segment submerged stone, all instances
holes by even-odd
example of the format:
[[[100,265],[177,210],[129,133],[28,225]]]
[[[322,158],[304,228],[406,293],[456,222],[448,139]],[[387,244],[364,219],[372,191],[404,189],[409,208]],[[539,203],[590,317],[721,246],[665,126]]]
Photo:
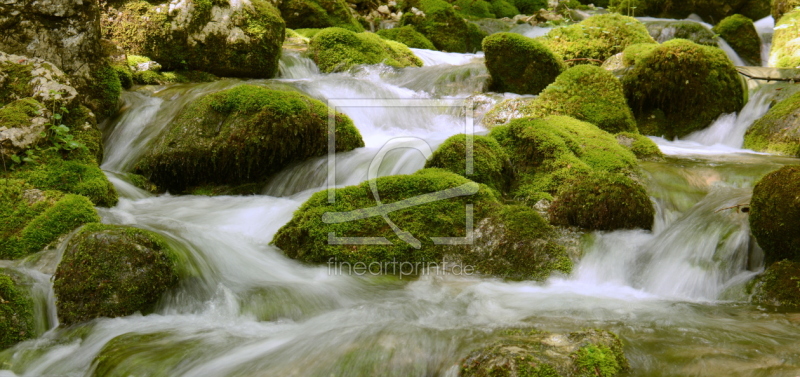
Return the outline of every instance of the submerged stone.
[[[328,150],[328,107],[320,101],[294,91],[275,90],[253,85],[242,85],[234,88],[203,96],[190,103],[180,112],[167,130],[136,165],[136,172],[145,176],[162,189],[177,192],[200,185],[237,185],[260,182],[291,163],[326,154]],[[364,145],[359,132],[345,115],[337,113],[335,120],[336,152],[348,151]]]
[[[101,317],[117,317],[130,315],[138,311],[146,312],[152,309],[163,293],[178,283],[177,255],[161,237],[154,233],[139,229],[112,225],[90,224],[81,229],[69,242],[54,276],[54,289],[59,318],[62,324],[69,325]]]

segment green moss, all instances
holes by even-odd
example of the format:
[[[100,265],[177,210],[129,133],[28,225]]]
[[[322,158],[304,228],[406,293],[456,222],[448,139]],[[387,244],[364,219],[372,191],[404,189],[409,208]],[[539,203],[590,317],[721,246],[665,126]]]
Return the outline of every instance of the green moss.
[[[436,50],[435,46],[423,35],[415,30],[413,26],[408,25],[406,26],[380,30],[376,33],[382,38],[399,42],[405,44],[407,47],[414,48]]]
[[[203,82],[209,82],[218,80],[219,78],[212,74],[200,71],[180,71],[166,72],[144,71],[138,71],[133,74],[133,80],[136,84],[143,85],[166,85],[176,83]]]
[[[482,43],[484,39],[489,35],[482,30],[479,26],[471,22],[467,22],[466,25],[467,26],[466,39],[467,52],[476,52],[482,50]]]
[[[752,294],[751,299],[753,303],[791,309],[800,309],[800,263],[795,261],[783,260],[774,263],[767,268],[765,272],[758,276],[748,287]]]
[[[25,98],[23,99],[15,100],[0,108],[0,124],[5,127],[14,128],[28,126],[31,124],[31,118],[37,116],[44,108],[39,102],[32,98]]]
[[[158,193],[158,187],[146,178],[140,175],[132,173],[127,173],[129,174],[125,174],[126,180],[134,186],[143,190],[153,193]]]
[[[548,9],[548,4],[547,0],[514,0],[513,4],[522,14],[531,15],[535,13],[541,9]]]
[[[764,251],[766,265],[785,259],[800,263],[800,232],[796,231],[800,228],[800,198],[797,194],[800,190],[800,165],[790,165],[768,174],[758,181],[753,190],[753,195],[750,203],[751,209],[749,220],[752,233]]]
[[[512,18],[521,12],[516,8],[512,2],[504,0],[492,0],[490,2],[492,11],[497,18]]]
[[[33,96],[33,88],[30,83],[33,78],[32,73],[33,66],[26,64],[16,64],[5,62],[7,63],[0,63],[0,72],[4,78],[0,83],[0,106],[4,105],[15,100]]]
[[[591,60],[574,60],[577,59],[590,59],[604,61],[616,54],[621,52],[629,45],[640,43],[655,43],[644,25],[634,18],[612,13],[593,16],[577,24],[554,29],[545,36],[537,39],[565,61],[569,65],[598,63]]]
[[[571,177],[559,190],[549,210],[550,218],[554,223],[565,225],[571,225],[593,230],[610,230],[639,228],[648,230],[652,229],[655,212],[654,208],[644,187],[631,179],[619,173],[593,172],[587,175]]]
[[[323,29],[315,28],[305,28],[301,29],[295,29],[295,32],[303,37],[307,38],[311,38]]]
[[[490,90],[501,92],[512,92],[520,94],[537,94],[553,81],[564,70],[564,65],[560,58],[555,55],[542,44],[532,39],[518,34],[508,33],[497,33],[486,38],[483,42],[483,49],[485,53],[485,63],[491,77]]]
[[[358,21],[352,15],[346,1],[342,0],[288,0],[281,3],[279,8],[283,18],[286,22],[286,26],[293,29],[338,27],[357,32],[365,31]]]
[[[123,3],[117,8],[109,8],[109,15],[102,18],[105,37],[115,42],[129,54],[149,57],[162,65],[165,70],[200,70],[222,76],[268,78],[276,75],[285,29],[285,25],[279,11],[266,0],[254,0],[228,16],[243,33],[243,38],[233,38],[225,31],[207,32],[206,25],[213,20],[212,6],[227,8],[229,4],[215,4],[211,1],[193,0],[195,7],[190,21],[178,19],[180,12],[169,12],[169,4],[154,4],[144,1],[132,1]],[[195,38],[203,38],[198,43]]]
[[[800,41],[797,41],[797,36],[800,31],[800,9],[786,13],[776,24],[773,36],[769,59],[769,66],[781,68],[794,68],[800,66]]]
[[[660,46],[658,44],[644,43],[639,44],[634,44],[627,47],[623,52],[623,64],[627,67],[633,66],[637,64],[641,63],[642,59],[650,54],[654,50]]]
[[[116,190],[96,164],[53,158],[41,163],[13,173],[12,177],[21,179],[41,190],[55,190],[85,196],[95,205],[103,207],[112,207],[117,203],[118,197]]]
[[[726,41],[739,55],[744,61],[750,65],[761,66],[761,41],[752,20],[742,15],[737,14],[725,18],[718,24],[713,27],[713,31]]]
[[[110,66],[113,68],[117,75],[121,85],[125,89],[130,89],[133,84],[133,74],[129,67],[125,66],[117,65],[113,65],[115,66]]]
[[[170,127],[136,166],[136,172],[142,174],[163,189],[178,192],[194,186],[210,184],[232,185],[259,182],[291,163],[326,154],[328,149],[328,107],[321,102],[294,91],[273,90],[253,85],[242,85],[231,89],[203,96],[189,104],[178,114]],[[336,151],[347,151],[364,145],[360,135],[348,117],[336,113]]]
[[[800,122],[797,117],[800,112],[800,93],[796,93],[791,96],[779,102],[774,106],[761,118],[757,120],[746,132],[744,146],[755,151],[766,152],[792,156],[800,156]]]
[[[374,181],[335,190],[335,203],[329,203],[327,191],[317,192],[296,211],[291,221],[279,230],[272,241],[289,257],[311,263],[328,263],[332,261],[355,263],[389,262],[440,263],[445,252],[452,252],[456,246],[434,244],[431,237],[464,237],[466,230],[466,204],[474,204],[474,223],[479,223],[498,203],[494,191],[458,175],[439,169],[424,169],[414,174],[382,177]],[[375,184],[383,204],[389,204],[408,200],[411,206],[388,213],[388,217],[403,231],[420,242],[418,249],[396,235],[380,215],[336,223],[345,219],[345,214],[330,214],[323,218],[325,213],[364,210],[377,205],[370,186],[371,182]],[[390,244],[342,245],[328,242],[330,233],[340,237],[384,237],[389,240]],[[467,194],[475,189],[478,193],[429,202],[425,202],[423,195],[451,189]],[[396,273],[390,266],[382,269],[387,273]],[[420,265],[416,272],[421,272],[424,265]]]
[[[800,0],[771,0],[771,14],[777,25],[782,19],[784,15],[791,12],[800,5]],[[760,19],[757,17],[752,17],[752,19]]]
[[[309,52],[316,63],[323,72],[345,71],[356,65],[363,64],[377,64],[381,63],[395,67],[422,66],[422,61],[418,58],[404,45],[397,42],[384,40],[374,33],[355,33],[351,31],[339,28],[328,28],[316,34],[311,40]]]
[[[460,134],[448,138],[432,155],[425,167],[441,168],[463,176],[476,182],[484,184],[501,192],[507,191],[513,178],[513,169],[505,152],[493,138],[475,135],[471,137],[471,160],[472,174],[466,175],[467,135]]]
[[[2,305],[0,305],[0,349],[5,349],[21,341],[35,337],[33,310],[33,303],[28,292],[17,283],[10,275],[6,274],[4,270],[0,269],[0,299],[2,299]]]
[[[139,64],[146,63],[152,61],[149,57],[136,55],[127,55],[127,62],[128,66],[133,67],[139,66],[137,65]]]
[[[457,8],[457,13],[469,18],[494,18],[496,17],[492,9],[492,5],[488,1],[480,0],[455,0],[453,4]]]
[[[604,345],[587,345],[578,350],[575,355],[578,376],[594,377],[595,376],[615,376],[622,372],[622,368],[617,359],[617,354],[608,347]]]
[[[663,18],[684,19],[693,14],[699,15],[704,20],[714,25],[726,17],[739,13],[754,19],[760,19],[769,15],[769,0],[699,0],[678,2],[661,0],[610,0],[609,8],[613,11],[628,15],[643,16],[649,16]]]
[[[625,175],[634,174],[637,169],[637,160],[633,154],[618,144],[613,136],[591,124],[563,116],[551,116],[545,119],[525,118],[513,120],[506,125],[493,128],[490,134],[506,149],[520,178],[512,191],[517,198],[532,204],[537,200],[556,193],[569,180],[594,171],[620,173]]]
[[[638,133],[624,132],[616,134],[617,141],[624,147],[632,152],[638,159],[646,161],[663,161],[664,156],[657,144],[649,138]]]
[[[611,73],[600,67],[587,65],[581,65],[568,69],[558,76],[554,82],[545,88],[536,99],[520,107],[519,111],[527,116],[540,117],[545,117],[549,115],[565,115],[594,124],[601,129],[611,133],[626,132],[637,132],[636,124],[633,114],[627,104],[622,85],[618,79]]]
[[[426,36],[438,50],[453,52],[472,52],[481,47],[474,45],[475,36],[470,37],[469,23],[465,22],[461,16],[457,15],[451,4],[443,0],[412,0],[407,3],[407,8],[401,19],[400,25],[413,25],[417,31]],[[410,11],[411,7],[415,7],[424,12],[425,16],[419,16]]]
[[[161,237],[154,233],[140,229],[102,224],[89,224],[81,229],[70,241],[54,276],[54,291],[57,298],[57,312],[62,324],[69,325],[99,317],[116,317],[129,315],[139,311],[146,312],[152,308],[164,292],[178,283],[176,268],[177,255]]]
[[[180,367],[190,361],[198,360],[208,356],[209,348],[206,343],[192,338],[183,338],[167,332],[147,333],[141,333],[130,332],[115,337],[106,343],[92,363],[93,367],[91,376],[98,377],[156,376],[173,376]]]
[[[89,90],[93,93],[96,103],[92,104],[92,108],[96,109],[100,117],[110,117],[116,114],[119,107],[119,101],[122,89],[122,84],[116,70],[108,65],[102,65],[92,71],[92,79]]]
[[[19,258],[38,251],[62,235],[67,233],[85,223],[100,221],[98,216],[90,201],[84,197],[76,195],[66,194],[56,191],[43,191],[35,189],[19,180],[2,179],[0,183],[0,238],[0,258],[7,259]]]
[[[741,81],[735,68],[722,50],[714,47],[702,46],[686,40],[676,39],[664,43],[645,56],[638,58],[637,64],[627,72],[622,80],[628,102],[636,117],[640,132],[648,135],[665,136],[669,138],[684,136],[692,132],[706,127],[721,114],[739,111],[742,107],[744,95]],[[663,119],[658,119],[656,111],[663,113]]]

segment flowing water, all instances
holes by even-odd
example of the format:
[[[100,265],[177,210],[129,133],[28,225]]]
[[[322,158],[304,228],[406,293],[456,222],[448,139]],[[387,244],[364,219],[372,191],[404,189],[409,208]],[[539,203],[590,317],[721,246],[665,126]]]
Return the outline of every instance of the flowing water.
[[[750,237],[746,215],[728,207],[747,203],[755,180],[767,172],[799,160],[752,153],[741,149],[741,136],[751,122],[766,110],[768,90],[756,91],[742,113],[721,118],[708,130],[678,141],[657,140],[668,155],[667,161],[641,164],[657,213],[653,232],[637,230],[592,233],[583,238],[583,258],[571,276],[556,276],[545,282],[508,282],[483,277],[447,274],[436,271],[415,278],[340,275],[326,266],[309,266],[287,258],[268,242],[311,194],[326,187],[327,159],[314,159],[288,167],[276,175],[258,196],[153,196],[128,184],[125,176],[149,144],[191,98],[242,83],[235,79],[212,83],[141,88],[123,95],[125,105],[118,118],[104,127],[106,150],[103,166],[122,196],[117,207],[99,210],[104,222],[145,228],[163,234],[183,255],[191,275],[163,298],[154,314],[98,320],[64,329],[57,327],[50,277],[62,250],[47,251],[33,260],[5,264],[30,277],[37,299],[40,336],[1,353],[2,376],[62,376],[109,375],[208,376],[457,375],[459,360],[490,339],[494,331],[512,326],[529,326],[548,331],[574,331],[586,328],[603,328],[619,333],[636,376],[724,375],[759,376],[795,376],[800,374],[800,313],[783,313],[747,304],[743,285],[763,268],[760,251]],[[366,147],[336,155],[335,185],[352,185],[366,180],[373,157],[391,147],[376,175],[408,174],[425,166],[424,142],[432,150],[450,135],[467,131],[486,132],[478,125],[470,129],[463,106],[427,105],[423,100],[464,98],[482,89],[486,76],[481,56],[417,51],[429,66],[396,70],[381,66],[363,67],[350,73],[321,74],[307,57],[286,53],[281,64],[281,80],[250,80],[251,84],[294,88],[322,100],[357,99],[364,101],[336,108],[350,116],[365,138]],[[113,350],[98,358],[103,347]]]

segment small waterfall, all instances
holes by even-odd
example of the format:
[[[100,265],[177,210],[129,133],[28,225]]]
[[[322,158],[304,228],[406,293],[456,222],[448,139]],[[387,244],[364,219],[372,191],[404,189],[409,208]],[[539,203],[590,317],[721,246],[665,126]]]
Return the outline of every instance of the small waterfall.
[[[279,78],[288,79],[304,79],[318,76],[320,73],[319,69],[313,60],[309,58],[300,52],[288,50],[283,50],[279,63]]]
[[[761,52],[762,66],[768,66],[769,56],[771,48],[773,34],[774,32],[775,21],[772,16],[768,16],[759,20],[754,23],[761,41]]]
[[[467,64],[476,59],[483,57],[483,52],[474,53],[474,54],[453,53],[424,49],[411,48],[412,52],[423,61],[423,66],[427,67],[445,64],[452,65],[462,65]]]

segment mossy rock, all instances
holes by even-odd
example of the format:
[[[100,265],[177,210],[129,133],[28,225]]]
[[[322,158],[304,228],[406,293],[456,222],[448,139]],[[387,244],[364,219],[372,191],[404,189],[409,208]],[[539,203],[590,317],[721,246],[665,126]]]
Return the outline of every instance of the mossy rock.
[[[406,26],[379,30],[377,33],[381,38],[402,43],[411,48],[426,49],[434,50],[437,48],[425,36],[415,30],[413,26],[408,25]]]
[[[210,82],[218,80],[219,78],[212,74],[201,71],[189,71],[181,70],[179,71],[166,72],[146,71],[140,71],[133,73],[132,79],[136,84],[143,85],[166,85],[176,83],[205,82]]]
[[[491,77],[489,89],[498,92],[512,92],[520,94],[537,94],[555,80],[565,67],[561,59],[542,44],[533,39],[518,34],[508,33],[498,33],[485,38],[483,42],[483,47],[485,54],[485,63]]]
[[[611,73],[600,67],[588,65],[580,65],[568,69],[559,75],[553,83],[546,87],[536,99],[521,106],[519,110],[524,115],[542,118],[551,115],[565,115],[594,124],[601,129],[610,133],[627,132],[638,132],[633,114],[627,103],[621,82]]]
[[[215,2],[208,0],[190,0],[172,9],[170,3],[156,4],[140,0],[109,6],[101,20],[106,37],[119,45],[129,54],[149,57],[161,64],[165,70],[200,70],[220,76],[239,77],[269,78],[276,75],[284,36],[285,24],[278,10],[265,0],[252,0],[248,2]]]
[[[800,207],[800,165],[790,165],[765,175],[755,186],[750,204],[751,209],[749,219],[751,231],[764,251],[766,265],[785,259],[795,262],[800,262]]]
[[[206,95],[195,100],[182,109],[171,125],[137,164],[134,172],[144,175],[163,190],[179,192],[194,186],[209,185],[236,185],[259,182],[291,163],[326,154],[328,150],[328,107],[319,101],[294,91],[275,90],[253,85],[242,85],[231,89]],[[345,115],[337,113],[335,121],[336,152],[348,151],[364,145],[359,132]]]
[[[748,287],[751,294],[751,302],[756,304],[795,310],[800,309],[800,263],[794,261],[782,260],[769,266],[766,271],[754,279]]]
[[[529,207],[521,205],[506,205],[497,210],[492,216],[481,221],[476,228],[474,242],[460,257],[460,261],[466,265],[475,267],[476,273],[511,280],[529,280],[544,281],[554,273],[565,275],[571,274],[573,264],[565,248],[554,241],[555,231],[539,213]]]
[[[438,50],[463,53],[481,50],[480,42],[485,35],[476,25],[467,22],[454,10],[453,5],[443,0],[413,0],[408,2],[400,22],[400,26],[411,25],[419,32],[427,37]],[[411,11],[412,6],[418,8],[424,15],[415,13]]]
[[[686,39],[699,44],[710,46],[717,46],[717,40],[714,32],[708,29],[703,25],[697,22],[684,20],[678,21],[650,21],[645,24],[648,31],[652,38],[659,43],[662,43],[672,39]]]
[[[394,67],[422,66],[422,61],[413,54],[410,49],[401,43],[389,40],[384,40],[376,34],[368,32],[357,33],[341,28],[329,28],[321,31],[312,37],[308,51],[322,72],[330,72],[345,71],[356,65],[363,64],[384,64]]]
[[[507,191],[514,177],[513,168],[504,149],[492,138],[487,136],[471,135],[470,144],[467,143],[467,134],[458,134],[447,139],[433,154],[426,164],[425,168],[440,168],[460,175],[479,183],[485,184],[490,187],[501,192]],[[472,174],[466,174],[468,145],[471,145],[471,158]]]
[[[85,225],[70,241],[54,276],[54,291],[57,298],[56,305],[59,318],[62,324],[69,325],[101,317],[118,317],[151,310],[164,292],[177,285],[179,279],[176,253],[159,235],[145,230],[120,226],[97,224]]]
[[[783,68],[795,68],[800,66],[800,41],[797,37],[800,32],[800,9],[786,13],[776,24],[773,36],[768,65],[772,67]]]
[[[548,0],[514,0],[513,4],[522,14],[531,15],[542,9],[548,9]]]
[[[200,341],[191,337],[183,337],[179,334],[168,332],[140,333],[135,332],[128,332],[110,339],[102,348],[92,362],[92,377],[167,376],[172,375],[190,360],[199,360],[210,357],[209,353],[214,347],[208,347],[206,342]]]
[[[554,29],[544,36],[537,39],[554,53],[562,58],[568,65],[587,64],[602,62],[614,55],[621,52],[629,45],[640,43],[655,43],[644,24],[634,18],[613,13],[593,16],[577,24]]]
[[[14,274],[9,274],[7,270],[0,269],[0,298],[2,298],[2,303],[0,306],[0,349],[5,349],[19,342],[35,337],[35,324],[33,314],[33,302],[28,291],[21,285],[18,277]]]
[[[713,31],[727,42],[748,65],[761,66],[761,40],[755,27],[752,20],[742,15],[737,14],[725,18],[713,27]]]
[[[752,19],[760,19],[769,15],[769,0],[705,0],[683,1],[678,2],[672,1],[634,0],[610,0],[609,5],[610,10],[625,14],[631,14],[637,16],[650,16],[660,18],[684,19],[693,14],[699,15],[704,20],[712,24],[716,24],[726,17],[736,14],[742,14]]]
[[[741,81],[735,67],[720,48],[699,45],[687,40],[675,39],[664,43],[636,60],[636,65],[626,73],[622,80],[628,102],[637,120],[639,131],[646,135],[666,136],[668,138],[681,137],[693,132],[707,127],[721,114],[740,111],[744,103],[744,93]]]
[[[749,149],[757,151],[800,157],[800,118],[800,93],[795,93],[772,107],[764,116],[757,120],[746,132],[744,146]]]
[[[121,85],[123,89],[130,89],[133,84],[133,73],[131,69],[126,65],[113,65],[111,67],[117,75]]]
[[[550,220],[555,224],[576,226],[587,229],[595,230],[642,229],[651,230],[653,225],[655,212],[653,205],[644,187],[630,178],[618,173],[593,172],[586,175],[574,177],[561,187],[549,209]]]
[[[492,11],[495,15],[496,18],[512,18],[520,13],[520,12],[513,3],[512,1],[500,0],[491,0],[490,3]]]
[[[456,0],[452,3],[455,6],[456,12],[466,18],[478,19],[483,18],[496,18],[491,5],[488,1],[480,0]]]
[[[0,259],[16,259],[37,252],[61,236],[86,223],[95,222],[100,220],[91,202],[83,196],[62,193],[57,191],[45,191],[39,190],[19,180],[0,179],[0,247]]]
[[[117,72],[112,66],[105,64],[97,67],[91,72],[92,79],[89,83],[88,91],[93,93],[92,98],[87,100],[87,106],[98,111],[101,118],[106,118],[114,116],[118,112],[121,92],[123,87]]]
[[[296,211],[291,221],[281,228],[272,240],[288,257],[311,263],[380,263],[441,263],[445,254],[461,251],[457,245],[435,244],[434,237],[466,237],[467,205],[474,204],[473,220],[476,224],[489,215],[499,204],[495,191],[456,174],[440,169],[424,169],[414,174],[383,177],[354,186],[335,189],[335,203],[330,203],[327,191],[317,192]],[[370,184],[375,186],[383,204],[398,209],[386,214],[405,236],[401,239],[378,213],[368,213],[378,209]],[[389,243],[347,245],[329,241],[331,235],[338,237],[384,237]],[[369,268],[375,272],[396,273],[390,265],[374,265]],[[448,198],[443,190],[460,195]],[[350,222],[348,213],[354,216]],[[423,273],[420,267],[416,272]]]
[[[24,169],[11,174],[12,177],[24,180],[29,184],[41,190],[56,190],[68,193],[81,195],[87,197],[94,205],[104,207],[113,207],[118,202],[118,195],[116,190],[96,163],[86,163],[78,161],[54,158],[45,162],[28,166]]]
[[[606,377],[622,375],[630,369],[627,359],[622,350],[622,344],[616,335],[610,332],[601,330],[591,330],[562,334],[556,334],[524,329],[504,330],[495,342],[473,352],[461,362],[460,375],[464,377],[535,376],[548,377],[552,376],[575,377],[593,376]]]
[[[786,13],[792,12],[796,7],[800,6],[800,0],[771,0],[771,14],[777,26],[778,23]],[[754,19],[760,19],[757,17],[751,17]]]
[[[615,135],[616,138],[620,145],[631,151],[639,160],[648,161],[663,161],[664,155],[656,143],[648,137],[637,133],[626,132],[622,132]]]
[[[286,27],[294,29],[321,28],[338,27],[350,30],[356,32],[364,31],[363,26],[354,18],[346,1],[342,0],[285,0],[278,6],[282,16],[286,23]]]
[[[551,116],[543,119],[523,118],[513,120],[506,125],[494,127],[489,135],[496,139],[507,151],[519,177],[512,191],[513,196],[529,204],[533,204],[540,199],[547,198],[551,199],[564,184],[570,184],[570,180],[596,171],[635,175],[638,170],[636,157],[629,151],[618,144],[614,136],[589,123],[564,116]]]
[[[623,64],[626,67],[630,67],[641,63],[643,58],[648,56],[652,51],[660,46],[657,44],[644,43],[640,44],[634,44],[629,46],[624,50],[622,54]]]

